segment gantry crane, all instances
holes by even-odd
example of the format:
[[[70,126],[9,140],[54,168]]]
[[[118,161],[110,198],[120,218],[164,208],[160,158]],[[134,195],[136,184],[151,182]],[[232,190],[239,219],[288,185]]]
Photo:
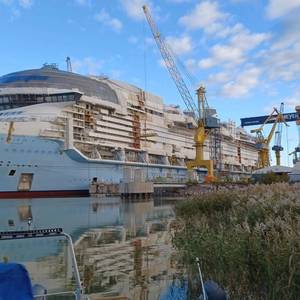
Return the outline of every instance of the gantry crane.
[[[204,148],[208,133],[211,129],[219,127],[219,120],[212,115],[216,112],[209,108],[205,95],[206,92],[204,87],[200,86],[196,91],[197,97],[197,106],[195,103],[192,96],[183,79],[177,67],[171,51],[170,51],[169,47],[162,37],[151,15],[148,7],[144,4],[143,10],[157,45],[167,68],[177,88],[186,107],[193,115],[197,125],[194,137],[196,152],[195,159],[186,163],[189,170],[190,169],[201,167],[207,168],[208,172],[208,179],[213,177],[213,160],[204,160]]]
[[[275,151],[276,163],[277,167],[281,165],[281,151],[283,151],[283,148],[281,144],[282,134],[283,123],[284,122],[280,121],[278,123],[277,129],[275,133],[275,143],[272,148],[273,151]],[[283,119],[284,120],[283,114],[284,110],[284,103],[281,103],[279,112]]]
[[[273,137],[278,123],[285,123],[285,125],[287,125],[285,121],[284,117],[281,111],[278,111],[277,108],[273,108],[273,111],[259,128],[251,130],[251,133],[256,133],[256,146],[259,152],[258,153],[259,157],[258,162],[258,168],[264,168],[270,166],[269,150],[269,146],[271,141]],[[270,132],[266,138],[263,133],[264,126],[272,119],[274,119],[274,121]],[[275,151],[276,153],[276,157],[278,156],[277,164],[278,162],[280,162],[280,153],[283,149],[281,146],[281,142],[280,140],[280,144],[278,144]],[[282,106],[281,110],[283,110],[283,103]],[[280,139],[281,141],[281,136]]]
[[[294,155],[293,164],[295,164],[299,162],[300,160],[300,105],[299,105],[295,107],[296,113],[297,111],[297,116],[296,123],[298,130],[298,144],[295,148],[295,150],[291,153],[288,155]]]
[[[67,69],[68,72],[72,72],[72,66],[70,57],[66,57]]]

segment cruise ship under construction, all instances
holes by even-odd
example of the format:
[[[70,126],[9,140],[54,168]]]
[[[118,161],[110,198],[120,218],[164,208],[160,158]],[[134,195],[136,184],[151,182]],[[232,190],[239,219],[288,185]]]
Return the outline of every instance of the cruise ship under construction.
[[[138,177],[159,184],[175,184],[184,183],[192,177],[201,180],[205,175],[206,170],[197,168],[190,173],[185,165],[195,157],[195,151],[193,138],[196,124],[192,116],[175,106],[165,105],[160,97],[127,83],[105,77],[84,76],[70,72],[59,70],[56,65],[48,64],[39,69],[26,70],[4,75],[0,79],[0,198],[79,195],[87,195],[92,180],[105,183],[118,183]],[[258,156],[254,138],[232,122],[220,122],[220,127],[214,130],[205,143],[204,159],[214,159],[215,168],[220,176],[232,176],[237,178],[249,174],[257,164]]]

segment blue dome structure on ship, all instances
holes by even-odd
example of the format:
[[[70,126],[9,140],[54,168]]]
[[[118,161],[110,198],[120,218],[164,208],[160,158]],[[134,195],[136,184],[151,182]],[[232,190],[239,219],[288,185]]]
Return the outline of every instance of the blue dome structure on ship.
[[[0,77],[0,87],[1,97],[4,96],[5,90],[7,88],[32,88],[32,92],[36,88],[50,88],[60,90],[68,90],[81,93],[82,94],[91,97],[99,98],[99,99],[117,104],[119,103],[118,97],[115,91],[103,80],[98,80],[85,76],[70,72],[60,70],[54,65],[45,65],[41,68],[21,71],[8,74]],[[5,104],[5,98],[0,103]],[[47,99],[41,102],[48,102]],[[9,108],[15,107],[15,105]]]

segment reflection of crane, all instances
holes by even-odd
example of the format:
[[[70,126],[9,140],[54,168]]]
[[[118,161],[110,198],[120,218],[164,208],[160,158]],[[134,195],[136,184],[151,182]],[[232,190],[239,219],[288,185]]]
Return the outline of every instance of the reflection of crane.
[[[154,22],[147,6],[145,4],[143,8],[145,15],[157,45],[164,60],[166,66],[188,110],[188,111],[192,113],[197,124],[197,129],[196,127],[194,138],[196,149],[196,155],[195,159],[187,163],[187,167],[190,169],[197,167],[203,167],[207,168],[209,177],[213,177],[213,160],[204,160],[204,145],[208,132],[210,129],[219,127],[218,119],[214,117],[215,111],[209,108],[205,95],[205,88],[203,87],[198,88],[196,92],[198,100],[198,105],[196,105],[176,65],[175,61],[169,48],[162,37],[155,23]]]
[[[269,145],[274,135],[277,124],[280,123],[284,122],[286,125],[282,112],[280,112],[275,108],[274,107],[272,112],[262,125],[257,129],[255,129],[251,130],[251,133],[256,133],[256,147],[257,147],[259,151],[258,156],[259,154],[258,167],[262,168],[270,166],[269,151]],[[263,129],[265,125],[269,122],[269,120],[273,118],[275,114],[277,114],[276,116],[270,132],[268,136],[266,138],[263,134]],[[278,155],[280,161],[281,142],[281,140],[279,145],[278,143],[278,147],[276,151],[276,155]],[[283,106],[282,105],[281,110],[283,110]]]

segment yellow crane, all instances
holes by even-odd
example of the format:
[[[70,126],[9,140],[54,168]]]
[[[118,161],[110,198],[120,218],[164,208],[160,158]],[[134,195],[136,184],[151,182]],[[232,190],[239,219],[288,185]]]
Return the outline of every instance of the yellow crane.
[[[285,123],[286,126],[288,126],[285,121],[281,108],[279,112],[276,107],[274,107],[272,112],[265,121],[259,128],[251,130],[251,133],[256,133],[256,146],[259,152],[258,153],[259,158],[258,159],[258,168],[264,168],[270,166],[270,159],[269,146],[271,141],[273,137],[278,123]],[[264,127],[272,118],[276,118],[275,119],[270,132],[267,137],[264,136],[263,131]],[[276,164],[280,166],[280,153],[283,149],[280,144],[278,147],[274,148],[276,157]]]
[[[165,64],[189,112],[193,115],[197,125],[194,137],[196,152],[195,159],[191,161],[187,162],[188,169],[203,167],[208,170],[208,174],[207,179],[211,181],[214,177],[213,160],[204,159],[204,151],[205,143],[208,134],[211,129],[219,127],[219,120],[214,115],[216,112],[208,106],[205,94],[206,92],[203,86],[199,87],[196,91],[197,97],[197,106],[195,103],[177,67],[171,51],[169,47],[162,37],[151,15],[148,7],[144,4],[143,9],[155,41],[165,62]]]

